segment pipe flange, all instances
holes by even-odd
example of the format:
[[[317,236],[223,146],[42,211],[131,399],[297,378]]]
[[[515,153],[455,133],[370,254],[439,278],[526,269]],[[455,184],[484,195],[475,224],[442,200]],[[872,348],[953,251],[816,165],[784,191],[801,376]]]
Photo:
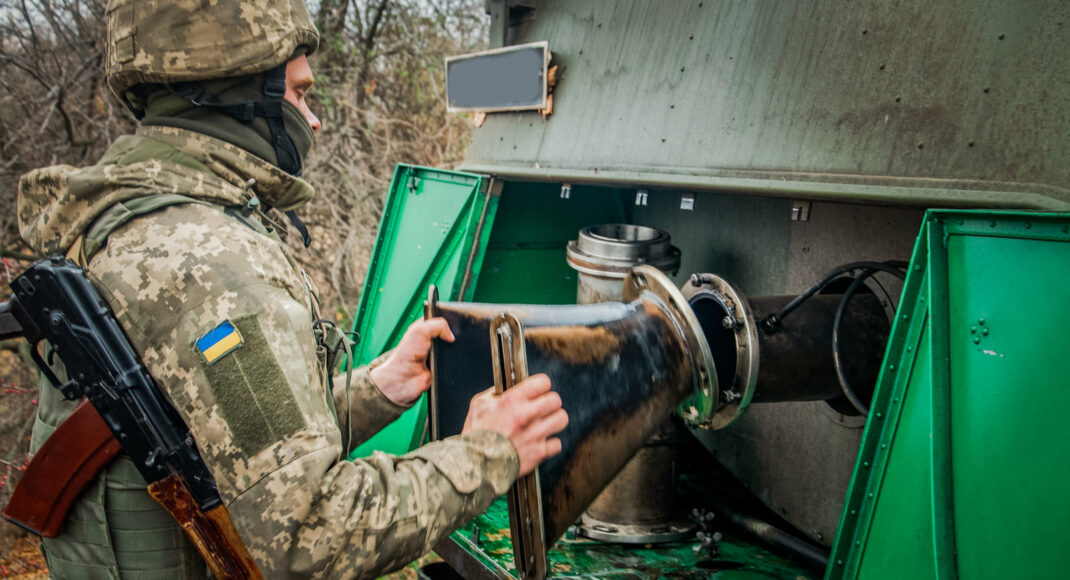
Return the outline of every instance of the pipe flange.
[[[724,328],[733,330],[736,346],[736,371],[731,384],[721,386],[721,395],[718,401],[709,405],[696,405],[697,408],[708,408],[716,410],[704,416],[683,414],[683,418],[691,425],[714,429],[722,429],[743,415],[754,396],[758,379],[759,357],[758,326],[749,303],[744,294],[730,282],[715,274],[704,273],[694,275],[680,290],[690,306],[698,299],[711,299],[715,301],[727,314],[721,322]]]
[[[601,542],[627,544],[649,544],[671,542],[687,539],[693,535],[698,524],[688,519],[682,518],[666,522],[650,524],[625,524],[600,521],[584,513],[581,518],[578,528],[578,534]]]
[[[670,234],[658,229],[628,224],[604,224],[582,228],[577,239],[568,242],[566,253],[567,262],[574,269],[582,273],[605,278],[623,279],[631,268],[639,264],[649,264],[663,271],[675,274],[679,269],[681,253],[679,249],[671,245]]]
[[[638,299],[643,291],[653,294],[664,303],[683,332],[693,370],[693,391],[678,408],[678,413],[690,424],[702,423],[701,417],[710,417],[716,410],[721,397],[714,360],[703,330],[684,295],[663,272],[650,265],[642,265],[631,269],[624,280],[622,296],[625,303]]]

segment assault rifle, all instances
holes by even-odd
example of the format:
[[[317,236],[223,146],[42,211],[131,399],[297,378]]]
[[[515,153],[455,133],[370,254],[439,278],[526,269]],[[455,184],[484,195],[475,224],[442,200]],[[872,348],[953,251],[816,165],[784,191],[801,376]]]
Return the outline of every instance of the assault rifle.
[[[122,449],[133,461],[146,481],[150,495],[171,513],[192,540],[217,578],[262,578],[223,505],[214,480],[197,449],[186,424],[157,387],[110,310],[81,269],[71,261],[56,257],[38,262],[12,282],[13,298],[0,304],[0,339],[24,336],[31,344],[31,356],[40,370],[67,400],[86,399],[45,443],[27,469],[2,515],[18,525],[47,538],[57,535],[69,508],[98,472]],[[52,347],[49,356],[58,355],[66,366],[69,380],[63,383],[37,350],[42,339]]]

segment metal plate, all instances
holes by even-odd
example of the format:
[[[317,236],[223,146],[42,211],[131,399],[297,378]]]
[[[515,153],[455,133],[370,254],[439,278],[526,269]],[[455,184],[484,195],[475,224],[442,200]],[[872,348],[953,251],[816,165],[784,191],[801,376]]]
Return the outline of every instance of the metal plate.
[[[490,112],[505,111],[539,110],[546,107],[548,94],[547,69],[550,58],[547,41],[542,41],[446,58],[446,87],[447,107],[449,112],[470,111]]]

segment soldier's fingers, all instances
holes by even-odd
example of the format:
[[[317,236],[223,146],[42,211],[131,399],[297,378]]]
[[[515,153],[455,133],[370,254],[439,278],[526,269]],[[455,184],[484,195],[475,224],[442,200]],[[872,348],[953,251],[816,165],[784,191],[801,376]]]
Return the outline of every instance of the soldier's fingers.
[[[494,390],[494,386],[480,392],[473,396],[472,400],[474,403],[477,399],[480,400],[485,400],[492,399],[495,395]]]
[[[531,402],[531,409],[536,418],[540,418],[549,415],[562,408],[562,401],[560,396],[557,392],[550,391],[538,397]]]
[[[540,373],[529,377],[516,385],[507,392],[511,399],[515,398],[519,400],[530,400],[550,391],[551,384],[548,376]]]
[[[543,441],[552,436],[562,431],[568,425],[568,414],[562,409],[558,409],[557,411],[549,415],[537,418],[531,420],[521,428],[521,437],[528,441],[535,443]]]
[[[428,338],[438,338],[450,342],[454,342],[455,338],[446,320],[440,317],[435,317],[424,321],[424,327]]]
[[[407,330],[404,338],[418,341],[417,350],[426,350],[430,345],[432,339],[439,338],[453,343],[454,337],[445,319],[436,317],[431,319],[423,320],[418,320],[412,323]]]
[[[558,438],[551,438],[546,440],[544,448],[544,453],[540,462],[556,455],[562,451],[562,441]]]
[[[567,412],[563,409],[558,409],[557,411],[539,420],[531,426],[531,434],[536,437],[541,438],[546,438],[561,432],[567,427],[569,420]]]

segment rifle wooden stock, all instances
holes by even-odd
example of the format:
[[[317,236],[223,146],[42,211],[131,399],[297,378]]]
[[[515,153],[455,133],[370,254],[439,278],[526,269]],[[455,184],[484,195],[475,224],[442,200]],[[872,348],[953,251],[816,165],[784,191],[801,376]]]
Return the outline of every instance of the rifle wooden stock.
[[[14,523],[43,537],[52,538],[57,536],[74,502],[94,478],[121,451],[121,446],[94,407],[83,400],[70,417],[57,429],[36,454],[16,487],[8,504],[3,511],[3,516]]]
[[[171,513],[194,543],[217,579],[262,579],[261,574],[239,535],[226,509],[222,504],[207,511],[202,511],[180,477],[176,474],[150,484],[147,489],[153,498]]]

